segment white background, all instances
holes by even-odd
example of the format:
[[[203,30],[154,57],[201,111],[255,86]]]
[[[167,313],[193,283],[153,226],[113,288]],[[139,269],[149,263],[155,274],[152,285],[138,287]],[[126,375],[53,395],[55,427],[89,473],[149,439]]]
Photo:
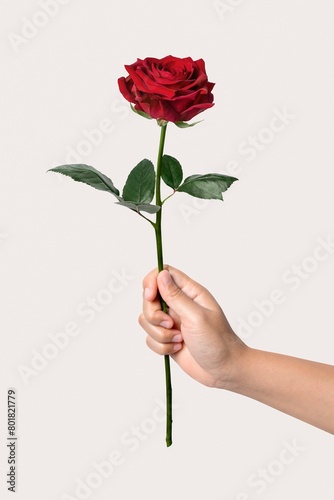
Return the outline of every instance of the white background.
[[[46,2],[1,0],[1,174],[0,225],[1,323],[0,487],[2,498],[13,498],[7,491],[6,394],[9,386],[17,389],[18,421],[18,475],[17,500],[130,499],[295,500],[333,497],[333,436],[244,397],[206,388],[191,380],[172,362],[175,410],[173,447],[166,449],[159,405],[164,401],[163,359],[149,351],[137,320],[141,307],[141,280],[156,265],[153,228],[130,211],[117,206],[111,196],[45,171],[68,160],[69,151],[76,151],[82,161],[104,171],[121,189],[130,169],[143,158],[156,159],[159,130],[155,123],[134,115],[118,91],[117,78],[126,74],[123,66],[140,58],[170,55],[205,59],[209,80],[215,82],[215,106],[202,115],[203,123],[186,131],[169,125],[165,151],[181,160],[186,175],[219,171],[236,175],[239,179],[225,195],[225,201],[199,204],[184,193],[174,197],[166,205],[164,223],[165,261],[178,267],[208,288],[222,305],[233,327],[239,332],[243,323],[245,340],[250,346],[333,364],[333,292],[334,254],[328,251],[322,263],[312,257],[320,239],[333,238],[333,87],[334,4],[329,0],[229,0],[139,1],[75,0]],[[81,330],[63,349],[49,348],[51,334],[62,332],[72,322]],[[107,461],[115,450],[123,457],[107,479],[97,475],[93,464]],[[86,300],[103,297],[110,302],[89,318],[77,312],[89,309]],[[281,290],[282,304],[267,307],[267,318],[257,308],[277,289]],[[280,131],[268,131],[276,111],[289,115]],[[104,293],[115,271],[128,277],[116,283],[121,293]],[[33,372],[33,357],[44,352],[55,355]],[[86,137],[102,123],[109,125],[93,145]],[[287,444],[298,448],[287,465],[280,462]],[[75,492],[79,481],[95,485],[84,493]],[[260,148],[246,152],[251,137],[258,137]],[[270,471],[259,483],[260,468]],[[140,427],[140,437],[129,437]]]

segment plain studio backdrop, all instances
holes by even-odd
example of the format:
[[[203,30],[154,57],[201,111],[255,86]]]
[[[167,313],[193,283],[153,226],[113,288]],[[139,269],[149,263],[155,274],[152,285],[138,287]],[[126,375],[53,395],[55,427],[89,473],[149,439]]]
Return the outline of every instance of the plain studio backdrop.
[[[187,131],[168,126],[165,152],[180,159],[185,174],[223,172],[240,178],[224,196],[224,201],[203,202],[181,193],[165,204],[163,227],[165,262],[178,267],[208,288],[221,304],[233,327],[250,346],[333,364],[334,229],[333,225],[334,3],[329,0],[197,0],[171,1],[1,0],[1,176],[0,221],[1,328],[0,498],[12,498],[8,488],[7,390],[15,387],[17,398],[17,500],[117,499],[304,500],[333,497],[333,436],[254,401],[233,394],[206,388],[191,380],[172,362],[174,397],[174,445],[165,448],[163,359],[149,351],[137,319],[141,309],[141,278],[156,265],[154,234],[150,225],[130,211],[114,204],[114,197],[46,170],[62,163],[86,163],[106,173],[121,189],[129,172],[142,158],[156,159],[159,133],[156,123],[133,114],[119,92],[116,79],[126,74],[124,67],[139,58],[173,56],[205,59],[209,80],[215,82],[215,106],[200,116],[205,121]]]

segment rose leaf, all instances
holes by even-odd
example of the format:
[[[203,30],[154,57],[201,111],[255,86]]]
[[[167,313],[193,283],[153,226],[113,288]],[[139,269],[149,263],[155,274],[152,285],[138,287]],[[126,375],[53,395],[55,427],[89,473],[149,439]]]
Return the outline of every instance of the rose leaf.
[[[168,155],[164,155],[162,158],[162,163],[161,172],[162,178],[166,185],[170,187],[174,190],[178,188],[182,181],[183,177],[183,173],[182,168],[178,160]]]
[[[124,201],[131,202],[137,205],[140,204],[148,204],[153,200],[155,185],[155,173],[153,164],[150,160],[144,159],[131,171],[123,189],[123,197]]]
[[[200,175],[196,174],[186,178],[182,185],[178,187],[177,192],[184,192],[190,195],[198,198],[209,199],[214,199],[223,200],[222,193],[230,187],[232,183],[238,180],[237,178],[228,176],[221,174],[208,174]]]
[[[130,202],[125,201],[121,198],[120,201],[115,203],[119,205],[126,207],[136,212],[140,212],[143,211],[148,213],[153,214],[159,211],[160,207],[156,205],[150,204],[137,204]]]
[[[119,198],[119,191],[114,185],[110,178],[100,172],[94,168],[88,165],[82,164],[70,164],[58,166],[48,170],[49,171],[57,172],[70,177],[74,180],[80,182],[84,183],[96,189],[109,192]]]

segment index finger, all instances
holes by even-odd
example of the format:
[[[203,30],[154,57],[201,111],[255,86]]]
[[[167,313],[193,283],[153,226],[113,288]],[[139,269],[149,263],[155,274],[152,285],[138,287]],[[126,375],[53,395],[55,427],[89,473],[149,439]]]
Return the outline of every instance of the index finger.
[[[157,281],[157,277],[159,273],[157,268],[155,268],[144,277],[142,285],[143,286],[144,294],[144,299],[149,301],[153,301],[157,296],[158,290]]]
[[[146,275],[143,281],[143,312],[144,316],[149,323],[153,325],[157,325],[162,326],[165,328],[172,328],[174,322],[172,318],[161,310],[161,304],[158,292],[157,277],[159,273],[158,269],[156,268]]]

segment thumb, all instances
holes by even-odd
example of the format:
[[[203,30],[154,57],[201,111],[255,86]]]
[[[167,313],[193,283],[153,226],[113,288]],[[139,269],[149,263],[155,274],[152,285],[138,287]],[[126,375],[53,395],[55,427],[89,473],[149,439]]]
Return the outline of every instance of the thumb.
[[[176,284],[171,275],[167,270],[162,270],[159,274],[157,279],[159,291],[161,296],[168,306],[170,307],[177,313],[181,320],[194,314],[198,311],[198,304],[195,303],[191,297],[190,297]]]

